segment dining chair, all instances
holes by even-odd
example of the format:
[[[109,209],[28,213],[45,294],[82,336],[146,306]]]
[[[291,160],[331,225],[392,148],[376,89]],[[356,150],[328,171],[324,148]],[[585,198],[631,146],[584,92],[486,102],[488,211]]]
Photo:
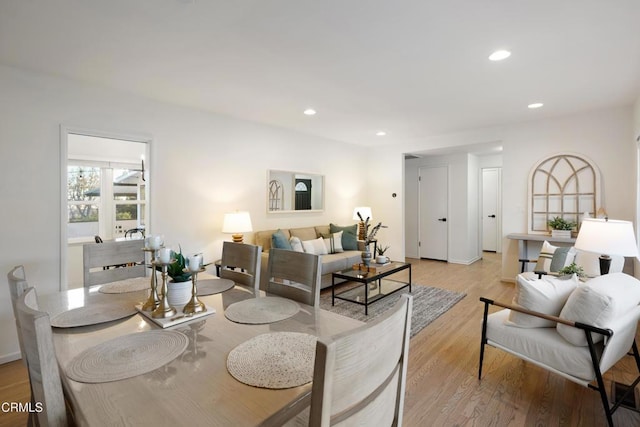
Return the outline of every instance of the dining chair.
[[[261,257],[262,247],[249,244],[226,241],[223,244],[222,257],[220,263],[220,277],[226,279],[233,280],[238,285],[247,288],[256,295],[258,294],[260,279]]]
[[[38,310],[37,296],[35,288],[30,287],[16,300],[16,309],[21,329],[21,333],[26,356],[30,382],[34,401],[41,404],[42,412],[36,412],[35,417],[39,426],[48,426],[52,427],[69,425],[68,420],[73,419],[67,416],[67,410],[57,361],[53,344],[52,331],[49,316],[46,312]]]
[[[401,426],[402,422],[410,336],[413,297],[409,294],[403,294],[395,305],[377,318],[356,329],[327,338],[319,337],[317,342],[308,426],[313,427],[324,427],[337,424],[350,425]]]
[[[144,240],[138,240],[116,241],[108,241],[100,244],[92,243],[83,244],[83,278],[85,287],[112,282],[129,278],[145,276],[145,253],[143,252]],[[105,269],[103,267],[113,267]]]
[[[14,267],[7,275],[7,277],[12,305],[15,321],[22,361],[26,364],[26,360],[20,329],[20,325],[16,310],[16,304],[18,299],[25,291],[29,286],[26,277],[23,265],[19,265]]]
[[[271,248],[269,252],[269,262],[267,272],[267,281],[266,290],[267,294],[276,295],[294,300],[317,308],[319,306],[321,283],[321,271],[322,265],[320,260],[320,256],[308,253],[291,251],[283,249]]]

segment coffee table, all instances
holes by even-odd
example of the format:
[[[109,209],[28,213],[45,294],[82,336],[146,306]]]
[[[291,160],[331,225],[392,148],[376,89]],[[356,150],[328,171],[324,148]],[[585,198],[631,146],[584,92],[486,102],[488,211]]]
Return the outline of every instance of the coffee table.
[[[373,303],[406,287],[411,291],[411,264],[403,262],[393,261],[388,264],[381,266],[374,272],[369,272],[353,269],[348,269],[332,273],[332,305],[335,305],[335,299],[347,301],[365,306],[365,315],[368,315],[368,306]],[[336,294],[336,279],[342,279],[358,283],[359,285]],[[408,282],[404,282],[390,279],[382,279],[399,272],[409,269],[409,278]]]

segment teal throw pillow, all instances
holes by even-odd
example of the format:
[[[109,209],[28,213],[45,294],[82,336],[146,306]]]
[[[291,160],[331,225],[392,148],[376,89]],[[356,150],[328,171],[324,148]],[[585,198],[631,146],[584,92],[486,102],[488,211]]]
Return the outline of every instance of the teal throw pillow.
[[[357,235],[357,229],[358,225],[356,224],[349,226],[339,226],[334,224],[330,224],[330,233],[334,233],[338,232],[343,231],[342,236],[342,247],[345,251],[348,250],[358,250]]]
[[[287,237],[281,229],[279,229],[272,234],[272,247],[280,249],[293,250],[293,249]]]

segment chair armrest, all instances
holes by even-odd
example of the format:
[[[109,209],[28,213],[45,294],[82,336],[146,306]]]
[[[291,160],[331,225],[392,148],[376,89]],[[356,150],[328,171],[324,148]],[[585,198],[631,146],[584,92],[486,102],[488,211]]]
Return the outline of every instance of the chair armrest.
[[[563,324],[585,330],[598,333],[610,338],[613,333],[610,329],[604,329],[579,322],[575,322],[555,316],[550,315],[526,309],[515,305],[494,301],[480,296],[480,301],[484,302],[486,308],[489,305],[493,305],[540,318]]]

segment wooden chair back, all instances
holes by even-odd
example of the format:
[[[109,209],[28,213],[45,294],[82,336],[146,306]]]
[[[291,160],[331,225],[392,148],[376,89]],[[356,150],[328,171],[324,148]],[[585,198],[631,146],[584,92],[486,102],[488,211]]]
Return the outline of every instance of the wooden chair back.
[[[321,265],[320,256],[307,253],[291,251],[282,249],[272,248],[269,252],[269,261],[267,273],[267,281],[266,292],[294,300],[315,307],[319,307],[319,301],[321,285]]]
[[[354,330],[345,332],[329,338],[319,338],[317,343],[309,422],[309,426],[328,426],[337,424],[371,426],[401,426],[403,411],[409,346],[412,306],[412,296],[404,293],[395,306],[372,321]]]
[[[85,287],[112,282],[129,278],[145,276],[145,255],[143,251],[144,240],[138,240],[116,241],[107,241],[99,244],[95,243],[83,244],[83,274]]]
[[[257,295],[260,281],[261,257],[262,247],[254,245],[224,241],[220,269],[220,277],[223,278],[233,280],[236,284],[247,288]]]
[[[15,321],[22,361],[26,364],[26,360],[21,333],[21,329],[16,309],[16,303],[19,298],[26,290],[29,287],[23,266],[19,265],[14,267],[7,275],[11,300]]]
[[[58,365],[53,345],[51,324],[48,314],[38,310],[37,297],[35,288],[28,288],[18,299],[16,303],[17,312],[21,327],[21,332],[28,364],[30,382],[34,401],[42,404],[42,412],[36,414],[38,425],[43,426],[67,426],[67,414]]]

